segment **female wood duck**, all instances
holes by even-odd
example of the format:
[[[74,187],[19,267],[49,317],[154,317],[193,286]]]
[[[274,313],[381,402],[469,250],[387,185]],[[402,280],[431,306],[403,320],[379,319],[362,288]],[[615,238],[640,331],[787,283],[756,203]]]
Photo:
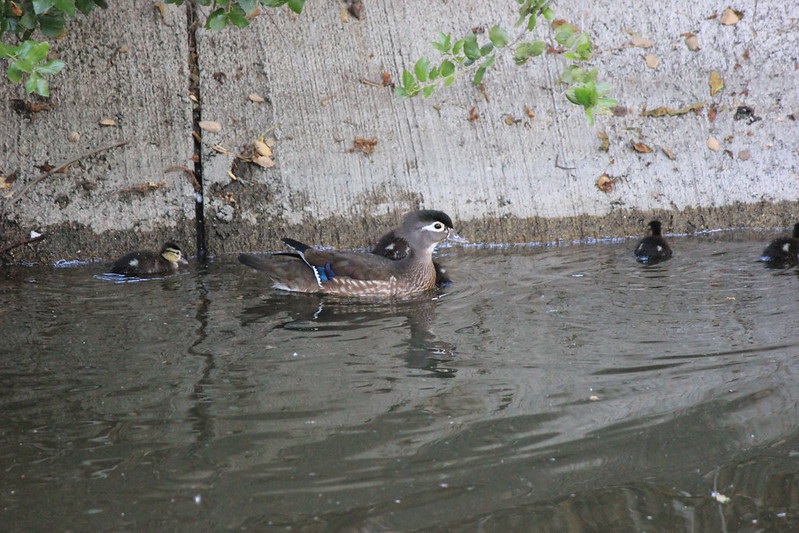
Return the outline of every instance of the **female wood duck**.
[[[371,252],[377,255],[386,257],[392,260],[401,260],[409,254],[410,247],[407,241],[396,234],[396,230],[392,230],[382,236],[372,249]],[[436,276],[435,287],[444,287],[452,284],[452,280],[446,273],[446,269],[441,266],[439,262],[433,260],[433,265],[435,269]]]
[[[405,214],[402,226],[394,230],[395,237],[402,239],[408,244],[407,254],[401,259],[393,260],[381,255],[369,253],[327,251],[315,249],[291,239],[282,239],[295,251],[263,257],[247,254],[240,254],[239,259],[243,264],[265,272],[273,280],[273,287],[296,292],[331,294],[345,296],[401,296],[432,289],[436,282],[436,273],[432,259],[432,252],[437,244],[447,239],[457,242],[465,241],[454,232],[451,217],[440,211],[423,210]]]
[[[642,239],[634,250],[634,254],[639,262],[646,263],[652,263],[669,259],[673,253],[666,241],[662,236],[661,229],[661,222],[654,220],[647,225],[647,235]]]
[[[791,237],[783,237],[775,239],[766,247],[761,256],[760,260],[768,263],[772,266],[784,266],[793,265],[799,263],[799,223],[794,225],[793,232]]]
[[[148,251],[137,251],[129,253],[109,264],[112,273],[134,276],[175,273],[178,269],[180,264],[187,264],[187,260],[183,256],[181,249],[174,242],[168,242],[161,248],[160,252]]]

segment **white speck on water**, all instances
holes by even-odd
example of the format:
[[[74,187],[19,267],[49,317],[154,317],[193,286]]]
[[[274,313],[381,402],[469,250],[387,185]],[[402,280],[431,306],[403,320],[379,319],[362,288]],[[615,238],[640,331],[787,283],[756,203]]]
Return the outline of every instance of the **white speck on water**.
[[[784,512],[780,512],[779,514],[778,512],[776,516],[780,518],[785,518],[787,515],[788,514]]]
[[[201,504],[202,498],[203,497],[199,494],[198,494],[194,496],[194,501],[197,505]]]

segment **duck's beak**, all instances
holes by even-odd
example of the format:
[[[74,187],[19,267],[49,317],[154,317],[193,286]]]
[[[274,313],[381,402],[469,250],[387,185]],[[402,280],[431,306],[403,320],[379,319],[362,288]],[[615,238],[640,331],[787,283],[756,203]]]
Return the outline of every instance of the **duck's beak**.
[[[188,264],[188,262],[186,258],[182,256],[181,257],[179,261],[182,264]]]
[[[465,238],[458,235],[453,229],[449,229],[448,232],[447,240],[451,242],[460,243],[462,244],[469,243],[469,240]]]

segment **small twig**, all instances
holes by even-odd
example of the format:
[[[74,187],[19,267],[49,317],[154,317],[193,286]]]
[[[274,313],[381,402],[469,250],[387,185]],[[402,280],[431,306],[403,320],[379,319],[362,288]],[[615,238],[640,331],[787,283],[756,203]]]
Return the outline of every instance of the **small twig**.
[[[88,152],[77,157],[63,164],[44,173],[29,184],[18,193],[11,197],[5,204],[0,212],[0,220],[3,220],[7,209],[18,201],[33,187],[48,177],[52,174],[64,171],[71,165],[81,160],[95,155],[102,152],[128,144],[128,141],[123,141]]]
[[[41,240],[46,238],[46,234],[41,234],[37,236],[29,239],[16,242],[9,245],[1,249],[0,250],[0,255],[15,248]]]

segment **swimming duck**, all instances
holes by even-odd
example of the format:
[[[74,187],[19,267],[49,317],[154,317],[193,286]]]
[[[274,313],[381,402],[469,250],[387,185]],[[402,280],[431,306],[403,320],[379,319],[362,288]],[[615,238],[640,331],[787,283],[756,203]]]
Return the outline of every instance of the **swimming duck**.
[[[369,253],[327,251],[316,249],[287,237],[282,240],[294,250],[263,257],[247,254],[240,254],[239,259],[243,264],[265,272],[271,279],[275,288],[297,292],[330,294],[345,296],[401,296],[432,289],[436,282],[436,273],[432,258],[432,253],[436,245],[445,240],[464,242],[454,231],[450,217],[441,211],[421,210],[406,214],[400,227],[394,230],[394,236],[407,242],[407,254],[400,259],[393,260],[382,255]]]
[[[137,251],[129,253],[109,264],[112,273],[134,276],[160,274],[170,274],[175,272],[179,269],[179,264],[187,264],[187,260],[183,256],[181,249],[174,242],[168,242],[161,248],[160,252],[148,251]]]
[[[799,263],[799,223],[794,225],[793,232],[791,237],[781,237],[774,240],[765,248],[759,260],[769,263],[772,266],[786,266]]]
[[[647,235],[642,239],[634,250],[634,254],[639,262],[646,263],[652,263],[668,259],[672,256],[673,252],[663,237],[661,231],[661,222],[654,220],[647,225]]]
[[[396,229],[391,231],[382,236],[370,251],[374,254],[386,257],[392,260],[401,260],[409,254],[410,247],[407,241],[396,234]],[[436,275],[435,287],[442,287],[452,285],[452,279],[446,274],[446,270],[438,261],[433,261]]]

